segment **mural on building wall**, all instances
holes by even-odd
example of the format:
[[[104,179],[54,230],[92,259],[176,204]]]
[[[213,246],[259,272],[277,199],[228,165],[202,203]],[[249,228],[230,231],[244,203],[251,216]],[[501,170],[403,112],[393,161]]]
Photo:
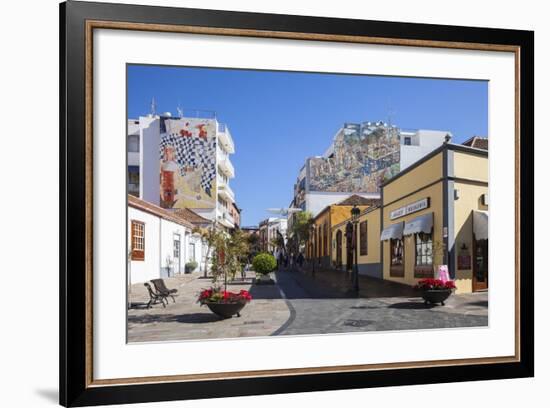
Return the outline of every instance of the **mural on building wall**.
[[[161,124],[160,157],[160,186],[161,206],[165,208],[215,208],[216,168],[216,125],[215,120],[187,118],[179,119],[165,119]]]
[[[399,130],[395,127],[379,122],[377,123],[347,124],[339,131],[334,140],[334,147],[332,153],[329,157],[315,158],[309,158],[307,162],[309,175],[309,191],[336,192],[361,192],[374,193],[379,192],[379,185],[399,172],[400,150]]]

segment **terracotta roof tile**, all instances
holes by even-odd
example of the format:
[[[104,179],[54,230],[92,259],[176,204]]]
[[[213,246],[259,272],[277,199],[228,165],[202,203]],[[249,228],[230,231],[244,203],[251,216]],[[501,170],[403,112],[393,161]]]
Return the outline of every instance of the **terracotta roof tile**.
[[[365,198],[356,194],[353,194],[344,200],[332,205],[345,206],[354,206],[352,205],[362,206],[366,205],[371,206],[377,205],[380,203],[380,199]]]
[[[480,136],[475,136],[471,138],[462,143],[465,146],[486,150],[488,150],[488,142],[489,144],[488,138],[478,137]]]
[[[179,208],[173,210],[175,214],[191,223],[197,225],[210,224],[211,220],[201,216],[190,209],[188,208]]]
[[[177,223],[181,225],[192,229],[195,226],[190,221],[172,211],[167,210],[153,204],[140,199],[132,195],[128,195],[128,205],[138,209],[152,214],[164,219]]]

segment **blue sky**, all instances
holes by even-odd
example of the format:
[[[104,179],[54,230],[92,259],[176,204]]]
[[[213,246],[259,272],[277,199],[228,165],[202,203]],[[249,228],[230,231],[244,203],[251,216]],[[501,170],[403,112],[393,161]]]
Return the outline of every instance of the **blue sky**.
[[[323,154],[337,131],[345,122],[388,121],[402,129],[427,129],[446,130],[453,133],[453,143],[459,143],[474,135],[486,136],[488,132],[488,82],[476,81],[286,72],[128,65],[128,116],[134,118],[149,113],[151,98],[155,98],[158,112],[171,112],[175,114],[178,105],[185,110],[197,109],[215,111],[219,121],[228,124],[235,142],[236,152],[231,158],[237,175],[231,182],[239,207],[243,208],[241,225],[253,225],[270,215],[265,208],[288,206],[293,196],[293,185],[306,157]]]

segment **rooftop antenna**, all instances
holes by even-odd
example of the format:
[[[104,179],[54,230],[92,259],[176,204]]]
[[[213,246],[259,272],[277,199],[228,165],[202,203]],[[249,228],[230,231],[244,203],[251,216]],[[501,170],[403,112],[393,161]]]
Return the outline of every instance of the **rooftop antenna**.
[[[388,127],[391,127],[392,125],[392,120],[396,112],[393,108],[391,102],[392,101],[388,98],[387,116],[388,122]]]
[[[153,116],[156,115],[156,102],[154,96],[151,101],[150,110],[151,108],[151,113]]]
[[[179,102],[178,105],[176,109],[179,117],[182,118],[184,116],[182,108],[181,109]]]

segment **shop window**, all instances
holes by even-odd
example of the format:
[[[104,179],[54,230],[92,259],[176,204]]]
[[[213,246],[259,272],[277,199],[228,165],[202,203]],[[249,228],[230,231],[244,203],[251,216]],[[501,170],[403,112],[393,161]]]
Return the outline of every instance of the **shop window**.
[[[364,221],[359,224],[359,229],[360,251],[360,255],[367,255],[368,253],[367,228],[367,221]]]
[[[420,278],[433,277],[433,244],[432,233],[427,234],[422,232],[415,234],[415,278]]]
[[[402,238],[400,239],[390,239],[390,276],[395,277],[404,277],[404,242]]]
[[[145,234],[145,225],[143,222],[132,220],[131,225],[131,249],[132,247],[131,255],[131,259],[137,261],[144,261]]]

